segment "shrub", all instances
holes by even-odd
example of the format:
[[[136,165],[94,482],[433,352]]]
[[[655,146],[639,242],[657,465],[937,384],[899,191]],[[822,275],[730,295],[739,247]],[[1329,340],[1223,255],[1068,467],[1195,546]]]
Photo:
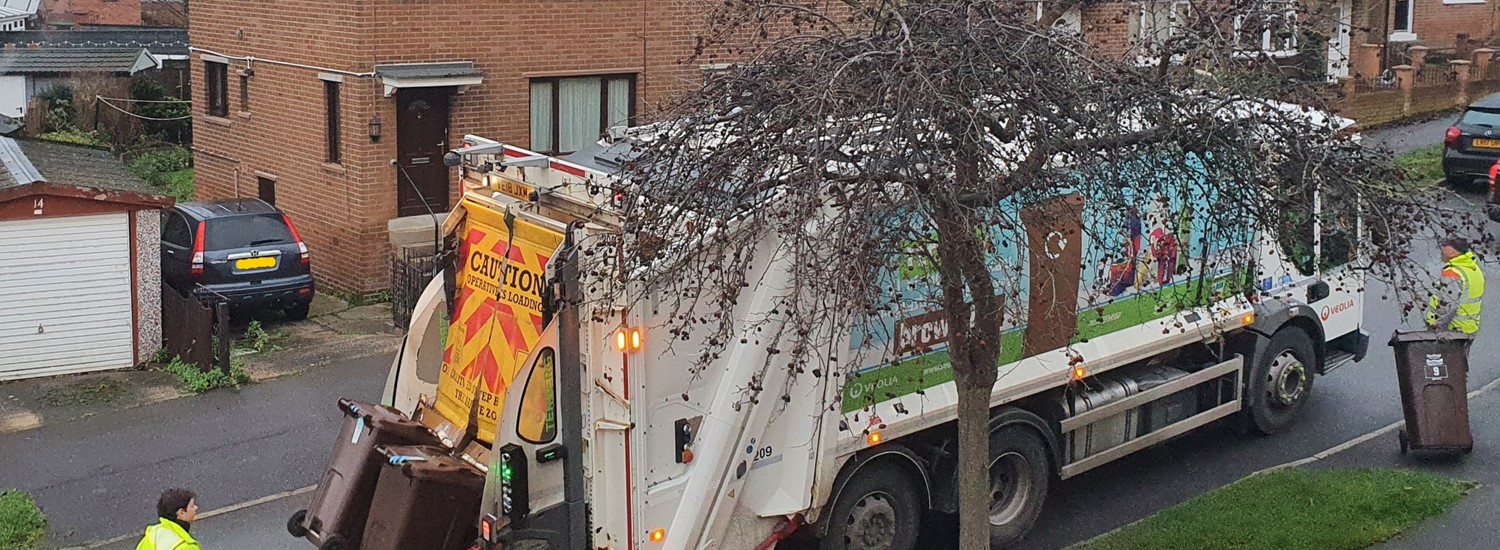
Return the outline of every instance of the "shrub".
[[[34,548],[34,544],[46,531],[46,518],[29,494],[14,490],[0,491],[0,547],[18,550],[28,550]]]
[[[74,130],[64,130],[43,133],[36,137],[41,140],[99,148],[110,148],[110,143],[106,138],[94,132],[86,132]]]
[[[179,377],[188,391],[197,394],[229,386],[237,387],[250,381],[249,375],[237,366],[232,366],[228,375],[219,369],[201,370],[197,366],[182,361],[180,357],[176,357],[161,369]]]

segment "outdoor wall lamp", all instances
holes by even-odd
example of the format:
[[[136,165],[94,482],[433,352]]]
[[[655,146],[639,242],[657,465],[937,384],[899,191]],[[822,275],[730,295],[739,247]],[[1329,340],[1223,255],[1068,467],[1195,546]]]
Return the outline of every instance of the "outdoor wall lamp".
[[[379,143],[382,133],[382,122],[378,115],[376,115],[369,121],[369,136],[373,144],[374,143]]]

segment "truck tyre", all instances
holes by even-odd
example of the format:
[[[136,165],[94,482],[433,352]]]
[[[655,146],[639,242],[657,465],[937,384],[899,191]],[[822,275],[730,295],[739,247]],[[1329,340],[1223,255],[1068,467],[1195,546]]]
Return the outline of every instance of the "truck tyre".
[[[1051,478],[1051,470],[1047,447],[1041,436],[1028,425],[1011,424],[992,431],[990,437],[990,465],[991,501],[989,515],[991,548],[1007,548],[1019,542],[1030,529],[1039,515],[1046,498]]]
[[[1317,358],[1313,343],[1305,331],[1291,327],[1281,329],[1273,335],[1264,352],[1257,360],[1249,376],[1246,399],[1248,427],[1261,434],[1268,435],[1277,433],[1290,426],[1311,395]]]
[[[904,470],[890,463],[876,463],[862,468],[845,485],[832,509],[827,533],[820,542],[819,550],[911,550],[915,547],[921,526],[923,507],[918,499],[919,490]]]

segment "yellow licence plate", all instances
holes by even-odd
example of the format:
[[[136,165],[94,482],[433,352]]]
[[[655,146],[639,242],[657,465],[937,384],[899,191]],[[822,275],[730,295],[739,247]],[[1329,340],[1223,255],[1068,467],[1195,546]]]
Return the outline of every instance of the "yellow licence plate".
[[[1491,139],[1477,138],[1472,141],[1472,146],[1479,148],[1489,148],[1500,149],[1500,139]]]
[[[530,186],[524,184],[507,178],[497,177],[492,180],[493,188],[497,191],[516,198],[527,201],[531,200],[531,195],[534,189]]]
[[[256,258],[237,259],[235,265],[237,270],[250,270],[272,268],[276,266],[277,262],[275,257],[260,257]]]

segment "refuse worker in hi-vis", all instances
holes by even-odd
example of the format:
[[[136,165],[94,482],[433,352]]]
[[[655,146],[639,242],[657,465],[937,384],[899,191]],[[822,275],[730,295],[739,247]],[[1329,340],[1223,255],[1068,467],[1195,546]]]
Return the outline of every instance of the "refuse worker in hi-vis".
[[[1439,292],[1431,297],[1427,314],[1427,326],[1431,330],[1446,329],[1472,335],[1477,333],[1480,327],[1480,316],[1485,283],[1484,275],[1477,264],[1477,259],[1467,239],[1451,237],[1440,242],[1440,252],[1445,263],[1439,282]]]
[[[137,546],[136,550],[201,550],[201,545],[188,534],[197,512],[196,495],[189,489],[173,488],[162,492],[157,504],[157,511],[160,519],[159,523],[149,526],[145,530],[143,538]]]

